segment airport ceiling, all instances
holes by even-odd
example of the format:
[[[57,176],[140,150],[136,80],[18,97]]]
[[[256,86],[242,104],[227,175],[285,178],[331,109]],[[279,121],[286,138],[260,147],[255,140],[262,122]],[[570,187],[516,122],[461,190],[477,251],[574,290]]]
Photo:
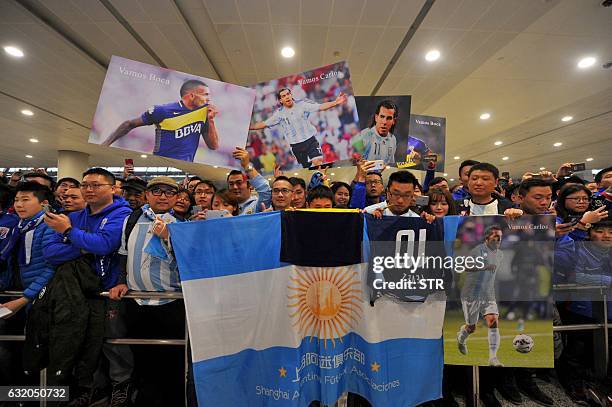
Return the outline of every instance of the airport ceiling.
[[[136,166],[173,166],[221,180],[226,170],[184,164],[158,157],[139,158],[138,154],[87,144],[87,139],[107,65],[112,54],[241,85],[248,85],[342,60],[349,61],[355,95],[412,95],[412,113],[447,117],[446,172],[454,176],[461,160],[468,157],[493,162],[515,175],[542,167],[549,169],[564,161],[582,162],[591,157],[588,167],[599,168],[612,164],[612,69],[603,66],[612,60],[612,7],[603,7],[600,0],[37,0],[0,0],[0,46],[17,46],[26,54],[22,59],[0,53],[0,167],[57,166],[57,149],[89,152],[91,165],[122,166],[124,157],[135,157]],[[291,60],[282,57],[279,50],[289,44],[297,53]],[[437,61],[427,62],[424,55],[434,48],[442,54]],[[594,65],[581,69],[576,65],[584,57],[595,57]],[[33,111],[33,117],[20,113],[24,108]],[[479,119],[482,113],[490,113],[488,121]],[[351,168],[341,172],[352,175]]]

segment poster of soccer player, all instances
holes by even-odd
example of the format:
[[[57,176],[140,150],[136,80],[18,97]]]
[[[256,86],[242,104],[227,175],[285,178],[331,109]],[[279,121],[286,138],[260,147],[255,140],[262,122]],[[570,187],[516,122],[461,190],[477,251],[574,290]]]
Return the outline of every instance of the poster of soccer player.
[[[410,123],[411,96],[357,96],[356,100],[360,121],[360,133],[351,139],[355,154],[369,161],[380,160],[390,166],[396,166],[395,163],[406,161],[406,148],[409,135]]]
[[[255,86],[256,95],[247,147],[254,159],[254,165],[264,173],[272,173],[276,164],[283,170],[315,167],[349,159],[353,152],[351,139],[359,132],[359,122],[347,62],[339,62],[334,64],[262,83]]]
[[[453,287],[447,291],[448,297],[444,328],[445,364],[465,365],[547,368],[553,367],[554,355],[552,320],[552,273],[554,250],[555,225],[553,215],[541,216],[523,216],[517,219],[510,220],[502,216],[452,217],[445,221],[445,237],[451,244],[454,258]]]
[[[426,170],[430,168],[430,163],[434,161],[436,171],[443,171],[444,166],[446,118],[418,115],[410,115],[410,129],[408,137],[402,140],[406,144],[398,145],[398,152],[402,154],[402,157],[398,158],[396,163],[398,168],[403,168],[421,170]]]
[[[113,56],[109,65],[93,121],[89,142],[109,146],[191,162],[228,167],[236,167],[236,161],[232,156],[235,146],[245,146],[255,93],[252,89]]]

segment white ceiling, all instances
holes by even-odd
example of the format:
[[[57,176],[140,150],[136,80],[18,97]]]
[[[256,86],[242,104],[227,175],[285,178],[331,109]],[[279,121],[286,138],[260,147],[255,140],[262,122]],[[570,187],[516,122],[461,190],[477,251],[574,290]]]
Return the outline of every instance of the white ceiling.
[[[0,45],[17,44],[27,55],[19,60],[0,54],[0,139],[4,148],[0,149],[0,166],[56,166],[58,148],[89,152],[91,165],[121,166],[125,157],[134,157],[137,165],[170,165],[215,178],[224,178],[226,171],[154,157],[139,159],[137,154],[87,144],[89,129],[110,55],[115,55],[243,85],[247,85],[345,59],[349,61],[355,94],[370,95],[426,1],[422,0],[0,0]],[[587,165],[599,168],[612,163],[612,69],[602,69],[602,64],[612,60],[612,8],[601,7],[601,0],[435,0],[376,94],[412,94],[412,113],[447,117],[447,173],[456,174],[458,161],[453,156],[491,161],[518,176],[523,171],[544,167],[551,168],[563,162],[596,158]],[[584,55],[597,55],[597,64],[588,70],[577,70],[576,63]],[[422,56],[431,48],[438,48],[443,56],[435,63],[427,63]],[[278,52],[285,44],[296,48],[296,57],[286,61]],[[36,113],[33,117],[22,116],[18,111],[28,107]],[[486,123],[478,118],[484,110],[493,116]],[[575,120],[562,124],[560,118],[569,113]],[[36,145],[26,141],[33,136],[42,141]],[[346,179],[353,171],[336,171]],[[500,148],[492,145],[497,139],[505,142]],[[553,142],[564,142],[560,148],[552,147]]]

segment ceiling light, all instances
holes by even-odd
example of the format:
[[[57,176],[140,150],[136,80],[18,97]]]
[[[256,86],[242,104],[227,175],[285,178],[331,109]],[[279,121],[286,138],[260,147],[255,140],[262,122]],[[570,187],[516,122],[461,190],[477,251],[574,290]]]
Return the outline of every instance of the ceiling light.
[[[140,157],[143,158],[147,158],[147,155],[145,154],[141,154]]]
[[[545,167],[541,167],[539,168],[540,170],[541,171],[545,170]]]
[[[296,172],[295,171],[293,175],[296,176],[299,174]]]
[[[460,159],[460,156],[454,156],[453,158],[456,160]]]
[[[285,58],[292,58],[295,54],[295,50],[291,47],[283,47],[281,51],[281,55]]]
[[[230,173],[228,172],[227,171],[226,176],[229,176]]]
[[[35,138],[31,138],[28,140],[32,143],[38,143],[39,141],[39,140]]]
[[[562,146],[563,143],[561,142],[557,142],[553,144],[554,147],[558,147]]]
[[[16,47],[12,46],[5,46],[4,49],[5,52],[11,56],[20,58],[24,56],[24,54],[22,50]]]
[[[502,156],[502,160],[506,161],[510,158],[508,156],[504,156],[503,158]]]
[[[448,173],[444,173],[443,176],[448,176]]]
[[[594,65],[596,61],[596,58],[591,56],[589,57],[585,57],[580,60],[577,65],[579,69],[585,69],[590,67]]]
[[[214,166],[212,167],[214,168],[218,168],[218,166],[216,165]]]
[[[483,120],[487,120],[491,117],[490,113],[484,113],[480,115],[480,119]]]
[[[589,162],[595,160],[591,157],[588,158],[587,157],[585,161]]]
[[[453,178],[452,177],[449,181],[453,182],[454,181],[456,180]]]
[[[573,118],[573,116],[565,116],[561,118],[561,121],[566,122],[571,121]]]
[[[27,158],[33,158],[33,156],[28,154],[24,156]]]
[[[31,110],[27,109],[23,109],[22,111],[21,109],[21,113],[26,116],[33,116],[34,114]]]
[[[501,141],[497,141],[493,143],[495,144],[494,145],[498,146],[503,144],[503,142]]]
[[[438,60],[440,57],[440,52],[441,51],[433,49],[435,50],[431,50],[426,53],[425,58],[427,61],[432,62]]]
[[[335,176],[335,173],[332,173],[329,175],[334,176]]]

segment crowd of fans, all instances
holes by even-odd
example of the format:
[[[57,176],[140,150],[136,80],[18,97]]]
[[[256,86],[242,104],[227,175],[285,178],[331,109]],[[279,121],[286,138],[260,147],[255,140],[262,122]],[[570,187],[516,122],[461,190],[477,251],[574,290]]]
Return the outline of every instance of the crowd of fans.
[[[231,170],[224,185],[193,176],[181,184],[163,175],[146,181],[133,177],[120,178],[101,168],[88,169],[80,179],[62,178],[57,181],[43,172],[13,174],[0,182],[0,291],[20,291],[20,297],[3,297],[0,310],[9,314],[0,320],[0,335],[26,333],[26,343],[0,342],[0,382],[5,385],[35,383],[41,366],[47,366],[48,385],[72,385],[70,406],[113,405],[175,406],[184,404],[184,357],[182,348],[169,346],[133,346],[105,343],[104,338],[184,338],[185,310],[181,301],[170,298],[122,298],[131,291],[159,293],[181,292],[181,284],[166,224],[173,222],[201,221],[220,216],[241,216],[265,211],[310,208],[353,208],[377,217],[388,216],[424,217],[429,223],[448,215],[503,215],[512,218],[528,215],[557,215],[554,282],[612,285],[611,260],[612,224],[609,211],[612,204],[612,166],[599,171],[593,179],[582,179],[570,173],[571,163],[561,165],[558,172],[525,173],[517,180],[501,176],[494,165],[467,159],[459,168],[460,184],[453,186],[429,169],[422,186],[413,174],[404,170],[391,173],[385,186],[382,172],[372,170],[373,162],[358,161],[353,182],[329,182],[324,174],[315,171],[311,180],[284,176],[278,169],[271,184],[258,172],[264,148],[262,144],[258,167],[254,166],[248,150],[239,148],[233,153],[243,170]],[[591,333],[567,334],[562,340],[563,350],[556,354],[556,376],[574,402],[586,401],[589,381],[593,381]],[[554,403],[535,383],[536,370],[493,368],[496,374],[486,374],[481,386],[481,401],[487,406],[501,405],[493,390],[516,404],[526,397],[548,406]],[[563,324],[594,322],[595,302],[564,300],[555,304]],[[445,374],[444,397],[434,405],[457,405],[450,390],[453,373]],[[188,376],[187,405],[196,405],[191,371]],[[367,401],[356,395],[349,395],[350,406],[368,406]],[[107,290],[108,298],[96,295]]]

